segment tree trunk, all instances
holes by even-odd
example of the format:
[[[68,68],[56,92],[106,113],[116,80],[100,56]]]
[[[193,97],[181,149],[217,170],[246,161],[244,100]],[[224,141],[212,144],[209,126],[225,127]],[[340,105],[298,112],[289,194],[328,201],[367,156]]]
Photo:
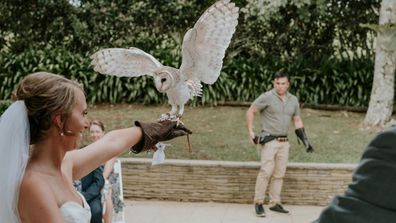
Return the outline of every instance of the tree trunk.
[[[396,41],[394,34],[396,22],[396,0],[383,0],[381,4],[379,23],[379,27],[376,46],[376,55],[373,85],[368,110],[363,124],[368,127],[379,126],[384,126],[390,119],[393,111],[394,91],[394,85],[396,62],[396,51],[393,41]]]

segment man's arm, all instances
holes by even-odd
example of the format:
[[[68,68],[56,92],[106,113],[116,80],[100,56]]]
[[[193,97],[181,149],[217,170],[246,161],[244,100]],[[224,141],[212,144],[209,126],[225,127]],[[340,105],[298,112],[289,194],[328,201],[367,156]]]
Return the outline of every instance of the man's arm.
[[[293,117],[293,121],[295,128],[295,129],[304,128],[303,122],[300,116],[298,115],[294,116]]]
[[[253,139],[255,136],[253,129],[254,129],[254,114],[259,110],[253,105],[251,105],[247,111],[246,114],[246,123],[248,132],[249,140],[252,144],[254,144]]]
[[[297,115],[293,117],[293,121],[295,128],[295,132],[298,138],[299,139],[301,140],[306,148],[306,151],[309,152],[313,152],[314,150],[312,146],[309,142],[307,136],[305,132],[304,126],[301,117],[298,115]]]

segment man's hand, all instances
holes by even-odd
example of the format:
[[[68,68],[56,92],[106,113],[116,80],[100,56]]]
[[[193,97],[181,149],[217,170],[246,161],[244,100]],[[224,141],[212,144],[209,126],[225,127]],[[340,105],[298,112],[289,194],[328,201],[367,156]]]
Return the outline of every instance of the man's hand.
[[[306,152],[311,153],[314,151],[314,150],[311,144],[308,142],[308,147],[306,148]]]
[[[299,138],[298,143],[300,143],[299,139],[300,140],[301,140],[306,148],[306,152],[310,153],[314,151],[313,147],[312,146],[309,142],[305,132],[305,130],[302,126],[302,128],[299,128],[295,130],[295,135],[296,133],[298,140]]]
[[[249,140],[252,144],[256,144],[254,143],[255,133],[253,131],[249,131]]]

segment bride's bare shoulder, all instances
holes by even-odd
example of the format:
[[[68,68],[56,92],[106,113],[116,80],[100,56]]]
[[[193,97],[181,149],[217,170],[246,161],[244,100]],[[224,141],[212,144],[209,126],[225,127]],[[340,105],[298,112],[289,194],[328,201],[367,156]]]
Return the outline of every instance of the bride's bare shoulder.
[[[47,196],[52,193],[51,192],[50,184],[48,184],[49,173],[38,171],[34,169],[27,168],[25,172],[24,176],[20,185],[19,196],[19,201],[29,200],[31,199],[35,200],[34,197],[39,197],[45,195],[45,197],[49,197]]]
[[[24,176],[20,186],[19,194],[18,207],[19,212],[22,222],[30,222],[28,221],[36,222],[32,219],[42,219],[43,215],[49,217],[43,219],[52,219],[48,216],[53,212],[56,211],[57,203],[47,179],[44,173],[33,171],[27,169]]]

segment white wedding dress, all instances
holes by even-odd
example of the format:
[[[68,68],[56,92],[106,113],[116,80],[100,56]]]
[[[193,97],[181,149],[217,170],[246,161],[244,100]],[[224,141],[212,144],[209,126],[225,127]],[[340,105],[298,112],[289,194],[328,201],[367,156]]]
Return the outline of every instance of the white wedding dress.
[[[72,201],[65,202],[60,208],[61,213],[63,217],[65,223],[89,223],[91,218],[91,213],[90,208],[84,197],[79,193],[83,201],[83,206],[80,204],[76,202]]]

